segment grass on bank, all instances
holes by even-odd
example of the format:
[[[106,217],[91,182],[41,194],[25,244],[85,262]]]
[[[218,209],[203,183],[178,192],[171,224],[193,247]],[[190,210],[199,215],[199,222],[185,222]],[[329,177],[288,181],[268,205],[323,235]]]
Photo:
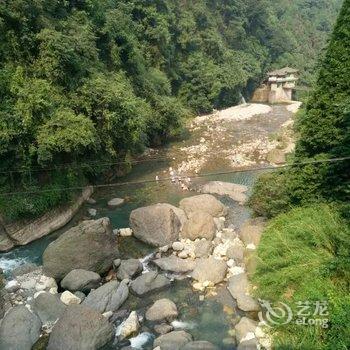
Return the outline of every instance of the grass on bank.
[[[320,349],[344,350],[350,348],[350,297],[349,293],[350,273],[350,227],[341,217],[335,207],[322,204],[297,208],[280,215],[271,221],[262,238],[258,251],[258,266],[253,281],[258,286],[257,297],[274,302],[283,302],[292,307],[294,315],[301,310],[297,308],[297,301],[307,301],[311,303],[324,300],[328,301],[329,323],[329,328],[325,329],[320,326],[306,326],[296,325],[293,321],[289,324],[272,328],[273,340],[275,349],[295,349],[316,350]],[[309,311],[314,311],[314,305]]]

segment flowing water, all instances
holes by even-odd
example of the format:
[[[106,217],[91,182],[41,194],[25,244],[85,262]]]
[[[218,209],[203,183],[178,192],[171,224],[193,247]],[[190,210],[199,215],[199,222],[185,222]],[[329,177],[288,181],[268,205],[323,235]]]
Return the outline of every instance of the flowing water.
[[[143,206],[163,202],[177,205],[182,198],[196,194],[188,191],[182,191],[180,187],[170,181],[156,181],[136,184],[126,184],[96,191],[92,197],[97,201],[94,205],[85,204],[71,222],[65,227],[50,235],[23,247],[18,247],[9,252],[0,255],[0,267],[8,274],[17,266],[30,262],[38,264],[42,264],[42,254],[46,247],[62,233],[82,220],[89,218],[87,212],[89,208],[97,209],[97,217],[109,217],[114,228],[120,228],[129,227],[129,215],[133,209]],[[203,301],[200,300],[200,294],[192,291],[189,280],[175,280],[169,289],[154,293],[144,298],[130,296],[123,308],[142,312],[156,300],[162,298],[169,298],[175,302],[179,310],[179,319],[172,325],[176,328],[184,328],[193,335],[195,340],[207,340],[213,342],[221,349],[234,349],[234,338],[227,333],[233,326],[239,313],[232,299],[225,288],[219,288],[217,296],[207,298]],[[167,161],[150,161],[136,165],[130,174],[119,181],[123,183],[153,179],[158,175],[164,174],[172,163],[173,159]],[[154,249],[149,247],[132,237],[119,237],[119,246],[121,258],[142,258],[150,254]],[[229,174],[208,176],[205,180],[213,180],[229,182],[246,185],[251,190],[253,184],[262,171],[250,171],[246,171]],[[251,214],[248,208],[240,206],[225,196],[220,199],[230,208],[230,223],[236,227],[240,226]],[[267,118],[256,119],[255,124],[256,130],[263,129],[269,133],[277,130],[286,119],[286,113],[276,107],[272,116],[279,119],[279,123],[272,124]],[[152,348],[149,344],[152,331],[152,324],[145,322],[141,334],[130,341],[134,348],[147,349]],[[214,169],[219,172],[230,169],[220,160],[211,159],[204,169]],[[110,209],[107,205],[108,200],[115,197],[125,198],[126,202],[122,207],[115,209]],[[251,121],[241,122],[243,131],[251,125]],[[196,136],[192,135],[189,139],[182,142],[191,143]],[[147,260],[143,265],[148,268]],[[239,127],[234,135],[239,134]],[[197,181],[205,181],[201,179]]]

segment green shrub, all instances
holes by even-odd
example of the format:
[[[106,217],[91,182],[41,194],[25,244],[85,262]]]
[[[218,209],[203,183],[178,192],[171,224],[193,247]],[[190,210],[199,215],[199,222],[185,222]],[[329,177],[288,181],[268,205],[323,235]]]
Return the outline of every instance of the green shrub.
[[[257,252],[258,256],[258,266],[253,279],[257,286],[257,297],[274,302],[283,302],[289,305],[296,312],[297,301],[308,301],[313,302],[326,300],[328,304],[329,318],[329,328],[323,328],[319,326],[303,326],[297,325],[293,322],[273,328],[274,349],[347,349],[350,345],[350,298],[349,294],[350,270],[350,228],[337,211],[335,207],[324,204],[313,205],[315,206],[297,208],[272,220],[263,235]]]

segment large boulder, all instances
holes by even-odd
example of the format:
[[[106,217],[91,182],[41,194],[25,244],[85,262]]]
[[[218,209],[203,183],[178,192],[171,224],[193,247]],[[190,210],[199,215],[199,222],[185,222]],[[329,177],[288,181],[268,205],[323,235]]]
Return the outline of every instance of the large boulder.
[[[66,305],[62,303],[56,294],[54,295],[50,293],[46,292],[42,292],[34,299],[32,307],[33,311],[38,315],[42,323],[45,324],[57,321],[61,316],[66,309]]]
[[[192,336],[188,333],[184,331],[180,330],[182,331],[173,331],[169,333],[162,335],[155,339],[153,346],[155,349],[158,345],[159,346],[161,350],[178,350],[182,349],[185,345],[191,341],[192,341]]]
[[[0,349],[7,350],[30,350],[34,344],[39,338],[42,324],[38,316],[29,311],[25,306],[16,306],[8,311],[2,321],[0,327]]]
[[[47,350],[97,350],[108,344],[113,340],[115,331],[113,325],[108,322],[107,318],[106,318],[96,311],[82,305],[70,305],[53,328],[48,345]]]
[[[85,221],[63,233],[60,237],[49,245],[44,252],[43,257],[43,262],[44,270],[48,275],[60,280],[74,269],[82,269],[96,272],[100,274],[106,272],[111,266],[113,261],[118,255],[117,244],[116,239],[112,232],[112,227],[108,218],[103,218],[98,220]]]
[[[178,313],[176,305],[174,302],[168,299],[159,299],[147,310],[145,316],[147,320],[151,321],[155,321],[170,320],[178,316]]]
[[[192,260],[188,259],[182,259],[174,255],[170,255],[170,256],[154,260],[153,263],[155,264],[163,270],[165,271],[169,271],[177,273],[184,273],[190,271],[191,271],[195,268],[196,264],[196,262]]]
[[[92,289],[98,288],[101,280],[101,276],[93,271],[89,271],[81,269],[74,269],[65,276],[61,282],[61,287],[70,291],[74,292],[79,291],[84,292],[88,292]]]
[[[167,204],[157,204],[151,206],[139,208],[131,212],[130,219],[130,225],[133,231],[135,237],[148,244],[153,246],[160,247],[170,244],[178,239],[180,230],[182,226],[181,221],[175,210],[178,209]]]
[[[232,183],[217,181],[210,181],[201,187],[200,190],[203,193],[223,195],[229,196],[232,199],[240,203],[245,203],[247,199],[246,191],[247,192],[248,191],[248,187],[246,186]]]
[[[219,217],[226,216],[227,212],[227,208],[218,200],[214,196],[207,194],[201,194],[203,195],[198,195],[181,200],[179,205],[181,209],[183,209],[189,218],[192,213],[200,211],[205,212],[210,215],[214,217]]]
[[[218,350],[218,348],[214,345],[211,343],[207,341],[193,341],[188,343],[180,350]]]
[[[117,278],[120,280],[126,279],[130,279],[136,275],[142,272],[143,267],[142,266],[141,262],[137,259],[130,259],[126,260],[122,260],[120,263],[117,273]]]
[[[124,303],[127,298],[129,294],[129,289],[127,284],[127,280],[120,282],[116,281],[112,281],[107,283],[95,290],[90,293],[83,302],[83,305],[87,306],[101,313],[111,311],[113,312],[119,309],[120,306]]]
[[[204,282],[207,281],[211,282],[215,284],[219,283],[223,281],[226,275],[227,269],[227,265],[225,261],[219,260],[211,257],[204,259],[199,259],[194,270],[191,275],[194,279],[200,282]]]
[[[199,238],[204,238],[211,241],[214,237],[216,230],[216,226],[213,217],[209,214],[205,212],[192,212],[188,220],[183,227],[181,234],[181,238],[187,238],[194,241]]]
[[[158,272],[154,271],[150,271],[138,277],[134,280],[132,281],[130,285],[131,289],[136,295],[141,296],[148,293],[149,292],[169,286],[171,284],[170,280],[166,277],[162,275],[158,274]]]

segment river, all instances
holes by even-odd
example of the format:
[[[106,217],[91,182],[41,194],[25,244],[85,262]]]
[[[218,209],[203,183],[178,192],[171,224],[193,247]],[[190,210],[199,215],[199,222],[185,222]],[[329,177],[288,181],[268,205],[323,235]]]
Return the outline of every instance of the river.
[[[256,179],[264,170],[252,171],[248,167],[267,164],[264,158],[265,153],[258,150],[262,143],[265,147],[271,134],[278,132],[285,123],[290,119],[292,114],[283,106],[273,106],[271,112],[240,120],[220,120],[214,124],[210,119],[204,123],[193,124],[189,128],[190,132],[186,138],[177,141],[160,150],[155,151],[152,157],[167,157],[166,161],[151,160],[135,165],[131,173],[120,179],[121,183],[136,182],[169,176],[169,166],[177,171],[186,168],[186,176],[195,175],[199,165],[200,173],[221,172],[238,169],[243,171],[229,174],[207,176],[193,181],[198,182],[214,180],[247,185],[250,191]],[[97,217],[109,217],[114,228],[129,227],[129,214],[133,209],[143,206],[162,202],[177,205],[182,198],[194,195],[193,191],[185,191],[170,181],[138,183],[140,184],[126,184],[97,190],[92,197],[97,201],[94,205],[84,204],[72,221],[65,227],[50,235],[23,247],[18,247],[9,252],[0,255],[0,266],[8,274],[17,266],[30,262],[40,265],[44,249],[63,232],[83,219],[89,218],[87,212],[90,207],[97,210]],[[176,281],[170,289],[152,294],[146,298],[129,297],[124,307],[134,310],[143,310],[158,298],[169,298],[175,302],[179,310],[181,326],[186,328],[197,340],[208,340],[225,350],[234,348],[234,336],[229,332],[239,313],[226,288],[219,288],[216,295],[200,301],[200,293],[194,293],[188,280]],[[119,237],[119,243],[121,258],[141,258],[152,252],[152,248],[131,237],[125,238]],[[248,207],[241,206],[224,196],[221,200],[230,208],[229,223],[237,228],[252,215]],[[106,203],[113,197],[125,198],[126,202],[121,208],[110,209]],[[143,326],[144,336],[135,340],[133,344],[140,344],[149,337],[147,323]],[[241,157],[237,157],[236,148],[244,149],[248,155],[242,151]],[[204,145],[202,153],[191,151]],[[140,348],[148,349],[147,344]],[[232,153],[236,157],[232,162]],[[251,149],[253,144],[258,149]],[[193,162],[198,157],[199,163]],[[241,164],[234,164],[239,159]]]

